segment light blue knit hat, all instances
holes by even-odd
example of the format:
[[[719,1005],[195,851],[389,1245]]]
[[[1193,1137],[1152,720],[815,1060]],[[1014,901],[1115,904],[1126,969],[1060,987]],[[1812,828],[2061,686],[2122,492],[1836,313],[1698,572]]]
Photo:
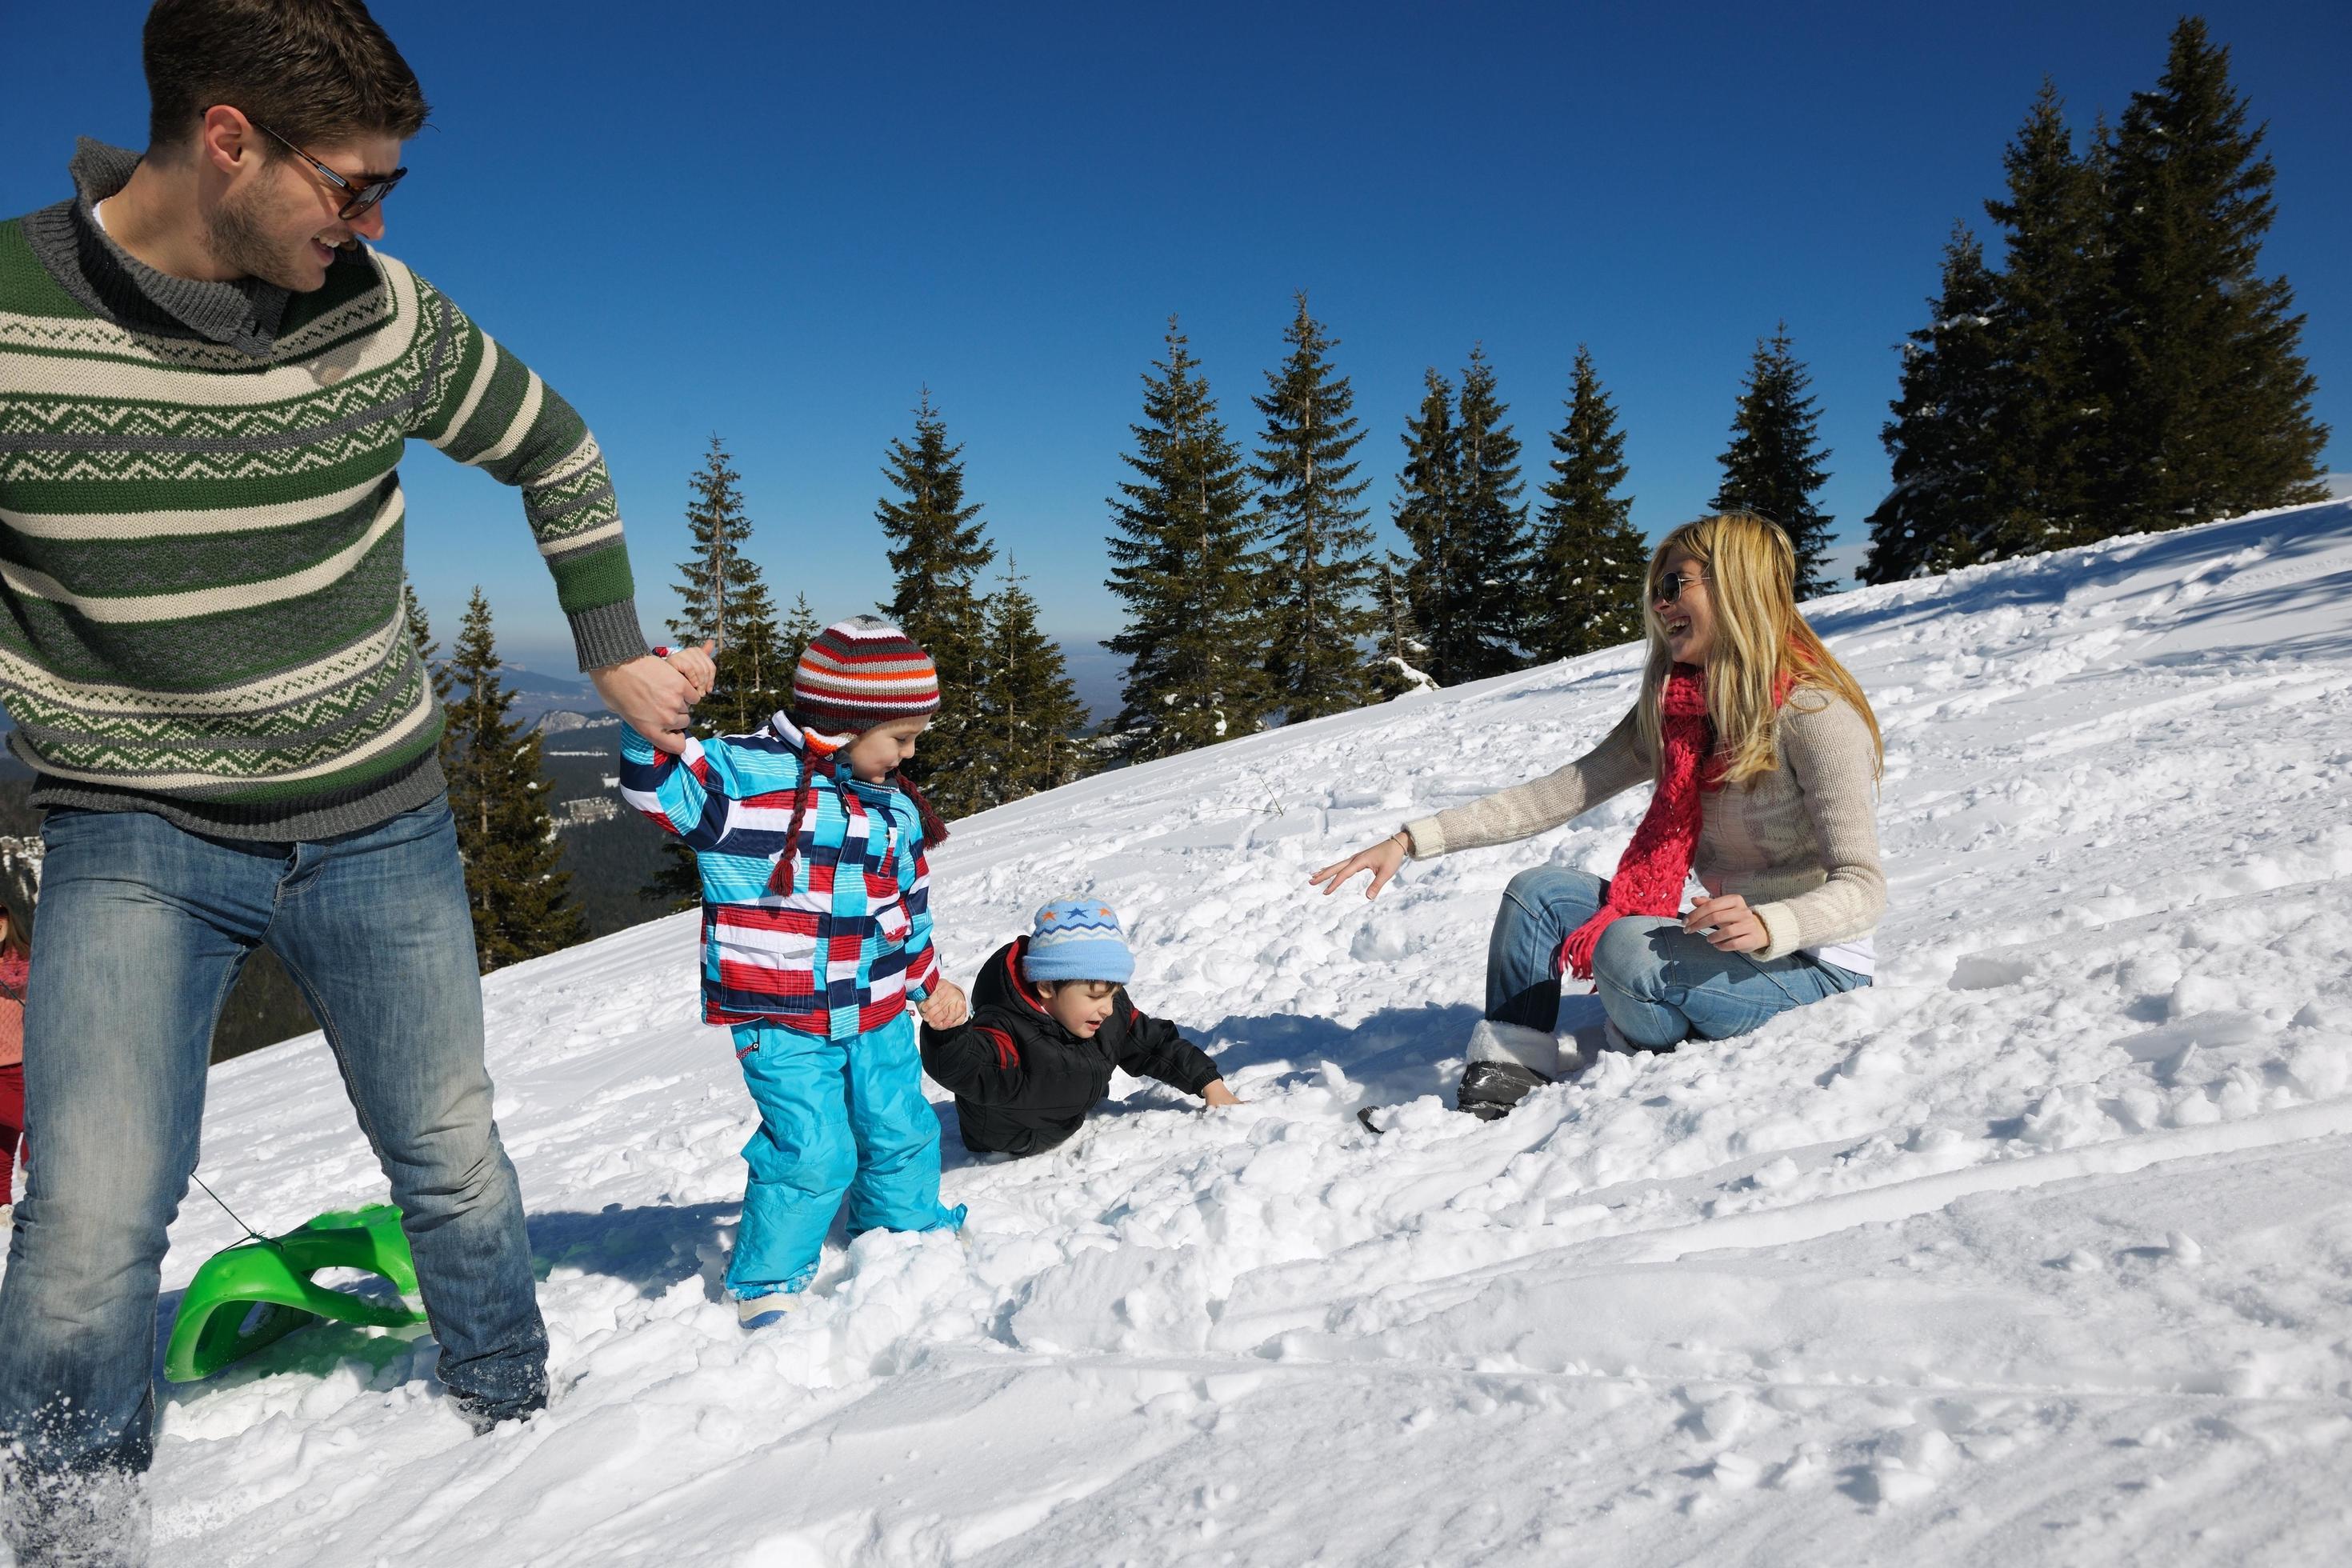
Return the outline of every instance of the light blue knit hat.
[[[1123,984],[1133,976],[1134,958],[1125,941],[1116,913],[1106,905],[1088,900],[1062,900],[1038,909],[1022,965],[1023,976],[1031,981],[1100,981]]]

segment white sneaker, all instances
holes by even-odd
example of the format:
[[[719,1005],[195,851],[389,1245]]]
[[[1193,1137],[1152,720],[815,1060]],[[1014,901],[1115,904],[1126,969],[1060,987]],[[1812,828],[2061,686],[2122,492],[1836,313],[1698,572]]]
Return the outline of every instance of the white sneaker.
[[[753,1297],[737,1298],[736,1302],[740,1326],[747,1331],[765,1329],[782,1321],[800,1304],[798,1292],[777,1291]]]

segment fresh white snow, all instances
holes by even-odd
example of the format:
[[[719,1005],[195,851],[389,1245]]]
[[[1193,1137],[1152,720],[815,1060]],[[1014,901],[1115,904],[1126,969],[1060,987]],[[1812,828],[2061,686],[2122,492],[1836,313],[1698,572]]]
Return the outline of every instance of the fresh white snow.
[[[696,1023],[693,916],[644,926],[488,981],[498,1111],[530,1205],[559,1393],[541,1419],[474,1440],[431,1381],[431,1342],[330,1326],[307,1331],[208,1384],[169,1390],[154,1478],[159,1563],[219,1564],[1416,1563],[2315,1563],[2343,1562],[2352,1508],[2352,500],[1850,593],[1812,606],[1816,624],[1870,690],[1889,742],[1882,827],[1892,892],[1876,988],[1800,1011],[1742,1040],[1602,1062],[1491,1126],[1446,1110],[1502,884],[1545,859],[1608,871],[1641,809],[1635,796],[1540,839],[1410,867],[1381,900],[1313,895],[1305,875],[1413,816],[1554,768],[1596,740],[1632,700],[1631,648],[1268,733],[1073,786],[964,822],[934,861],[940,946],[961,977],[1056,894],[1108,900],[1135,933],[1138,999],[1216,1054],[1247,1106],[1222,1113],[1137,1082],[1065,1152],[1029,1163],[975,1164],[947,1131],[947,1199],[971,1206],[969,1237],[874,1236],[829,1255],[812,1300],[782,1327],[746,1337],[717,1292],[752,1114],[723,1035]],[[382,1194],[326,1052],[313,1037],[215,1071],[201,1173],[265,1230]],[[174,1229],[165,1300],[235,1229],[198,1194]],[[1357,1127],[1366,1101],[1403,1102],[1385,1139]]]

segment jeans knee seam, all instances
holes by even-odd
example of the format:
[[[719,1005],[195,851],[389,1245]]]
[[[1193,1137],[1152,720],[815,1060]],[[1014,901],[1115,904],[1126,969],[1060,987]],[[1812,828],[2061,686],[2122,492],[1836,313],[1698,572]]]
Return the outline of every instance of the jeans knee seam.
[[[206,1067],[208,1070],[212,1048],[226,1002],[250,955],[249,952],[245,957],[227,969],[218,988],[211,1010],[212,1025],[205,1040]],[[195,1168],[202,1163],[202,1118],[199,1114],[195,1138],[195,1148],[188,1174],[192,1178]],[[184,1179],[181,1184],[181,1194],[184,1196],[186,1184]]]
[[[346,1091],[346,1097],[380,1164],[383,1163],[385,1149],[353,1079],[341,1033],[330,1008],[313,983],[293,958],[272,950],[310,1008],[333,1055]]]
[[[1795,995],[1783,982],[1777,972],[1766,969],[1751,953],[1742,952],[1738,956],[1748,963],[1760,975],[1769,981],[1792,1008],[1806,1005],[1805,1000]]]

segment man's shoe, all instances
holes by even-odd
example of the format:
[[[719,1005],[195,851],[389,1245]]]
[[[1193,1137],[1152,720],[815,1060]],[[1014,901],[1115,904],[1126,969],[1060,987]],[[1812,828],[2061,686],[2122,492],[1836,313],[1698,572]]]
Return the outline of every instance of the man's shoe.
[[[455,1396],[456,1407],[478,1436],[486,1436],[497,1426],[511,1421],[524,1421],[547,1407],[548,1398],[543,1389],[519,1399],[495,1400],[481,1394],[459,1394]]]
[[[1457,1092],[1457,1110],[1488,1121],[1507,1115],[1531,1089],[1553,1080],[1519,1064],[1479,1059],[1466,1065]]]
[[[140,1475],[106,1465],[58,1474],[34,1475],[0,1456],[0,1531],[21,1568],[144,1568],[149,1561],[151,1523],[149,1504]]]

